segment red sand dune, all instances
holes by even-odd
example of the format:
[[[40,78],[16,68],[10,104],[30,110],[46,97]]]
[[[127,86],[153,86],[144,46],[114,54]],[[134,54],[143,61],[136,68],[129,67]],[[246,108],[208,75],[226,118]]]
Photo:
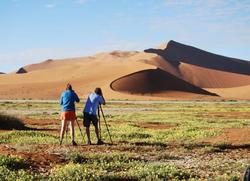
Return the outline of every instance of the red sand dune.
[[[217,70],[212,69],[200,67],[198,66],[185,63],[181,63],[179,67],[180,73],[183,79],[199,87],[206,88],[226,88],[242,86],[250,84],[250,77],[249,75],[234,73]]]
[[[0,99],[30,98],[35,99],[58,99],[66,84],[70,82],[81,97],[86,97],[96,86],[104,88],[105,96],[109,99],[143,99],[141,100],[156,99],[214,99],[216,94],[223,97],[230,98],[250,99],[249,89],[250,83],[250,63],[247,61],[216,55],[193,47],[170,41],[167,45],[165,49],[149,49],[144,52],[132,51],[129,52],[115,51],[108,53],[100,53],[93,56],[58,60],[54,60],[50,59],[37,64],[28,65],[22,68],[26,73],[17,74],[13,73],[0,76]]]
[[[190,46],[179,43],[171,40],[167,45],[167,46],[164,50],[160,49],[149,49],[145,50],[145,52],[152,53],[154,53],[160,56],[164,59],[168,61],[173,65],[177,67],[181,62],[206,68],[223,71],[228,72],[250,75],[250,62],[238,59],[223,56],[210,53],[200,49]]]
[[[198,66],[181,62],[180,63],[177,68],[175,67],[167,61],[162,58],[159,56],[142,62],[152,65],[154,65],[159,68],[165,71],[198,87],[205,88],[225,88],[242,86],[250,84],[250,76],[248,75],[228,72],[211,69]]]
[[[24,67],[24,69],[28,72],[39,70],[45,69],[49,69],[49,68],[53,67],[53,60],[51,59],[47,59],[49,60],[46,60],[43,62],[35,64],[32,64]]]
[[[231,88],[227,88],[207,89],[206,90],[213,92],[221,96],[222,97],[226,98],[243,99],[250,99],[250,85],[246,85],[248,86],[235,87]]]

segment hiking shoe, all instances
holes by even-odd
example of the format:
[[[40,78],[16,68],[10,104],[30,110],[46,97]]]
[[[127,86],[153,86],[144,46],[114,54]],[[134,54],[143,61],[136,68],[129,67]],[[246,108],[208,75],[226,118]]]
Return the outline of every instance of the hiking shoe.
[[[101,145],[105,144],[102,140],[98,140],[97,145]]]
[[[72,146],[77,146],[77,143],[74,141],[72,141]]]

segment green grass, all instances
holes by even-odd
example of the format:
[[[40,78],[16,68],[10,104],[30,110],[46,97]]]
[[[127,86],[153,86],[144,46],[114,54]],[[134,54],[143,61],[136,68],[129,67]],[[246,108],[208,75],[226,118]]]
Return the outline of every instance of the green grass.
[[[59,138],[56,136],[55,136],[38,131],[10,131],[12,132],[5,133],[1,133],[0,136],[0,143],[9,143],[28,144],[46,144],[44,143],[51,144],[58,143]]]
[[[16,130],[0,133],[0,146],[7,145],[19,151],[28,153],[42,152],[59,154],[66,160],[63,163],[46,168],[45,173],[35,173],[27,168],[22,168],[15,169],[19,162],[12,158],[3,157],[2,162],[0,156],[0,180],[13,180],[13,178],[17,178],[21,180],[85,180],[162,180],[239,180],[245,169],[250,162],[250,158],[245,155],[245,149],[239,149],[235,148],[225,140],[225,142],[211,144],[203,141],[221,135],[224,128],[246,128],[250,127],[250,116],[246,116],[250,111],[250,102],[231,101],[227,102],[187,102],[169,101],[167,102],[152,103],[148,102],[141,103],[133,102],[115,102],[109,103],[103,108],[113,141],[116,145],[95,147],[81,146],[74,148],[68,146],[70,140],[61,147],[58,146],[59,139],[56,132],[37,130],[24,130],[20,131]],[[59,121],[60,108],[57,102],[26,102],[18,103],[10,102],[0,103],[0,111],[4,114],[10,113],[18,116],[27,118]],[[31,128],[50,129],[60,129],[59,122],[52,125],[24,125]],[[109,142],[109,136],[104,122],[101,118],[102,134],[103,141]],[[82,119],[82,113],[83,104],[77,104],[77,113],[79,124]],[[77,143],[82,144],[83,139],[76,124],[75,126]],[[91,139],[94,144],[96,140],[92,125],[91,130]],[[8,166],[8,162],[14,163],[14,166]],[[27,162],[23,160],[20,165]],[[162,130],[157,128],[163,126]]]
[[[32,166],[30,164],[26,163],[26,161],[22,159],[17,157],[0,155],[0,180],[9,181],[17,180],[24,181],[37,180],[41,178],[43,178],[37,174],[33,173],[27,170]]]
[[[29,167],[29,165],[22,159],[21,158],[8,156],[0,155],[0,166],[3,166],[7,168],[8,169],[13,170],[24,169]]]
[[[97,180],[139,180],[146,179],[144,180],[174,179],[178,180],[189,179],[195,177],[190,174],[167,164],[161,163],[149,163],[143,160],[136,158],[135,155],[126,154],[128,155],[123,155],[119,153],[113,153],[108,155],[106,154],[74,154],[69,157],[72,162],[64,166],[61,166],[54,169],[51,176],[53,179],[51,180],[85,180],[83,179],[92,180],[90,179]]]

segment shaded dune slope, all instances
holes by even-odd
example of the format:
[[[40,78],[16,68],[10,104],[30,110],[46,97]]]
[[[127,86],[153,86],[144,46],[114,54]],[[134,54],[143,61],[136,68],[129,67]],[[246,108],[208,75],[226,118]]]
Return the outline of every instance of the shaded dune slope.
[[[151,94],[158,93],[166,91],[179,91],[195,93],[197,94],[216,95],[193,85],[187,82],[176,77],[169,73],[158,68],[156,69],[152,69],[144,70],[124,76],[116,80],[111,83],[111,88],[116,91],[126,92],[134,94]]]
[[[16,74],[23,74],[29,72],[24,68],[22,67],[16,71]]]

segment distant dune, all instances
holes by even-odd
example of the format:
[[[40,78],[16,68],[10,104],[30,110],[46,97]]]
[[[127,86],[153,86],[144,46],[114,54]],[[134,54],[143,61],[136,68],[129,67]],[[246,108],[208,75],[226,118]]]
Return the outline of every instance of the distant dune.
[[[6,74],[4,72],[0,72],[0,74]]]
[[[172,64],[172,65],[177,66],[182,62],[189,64],[194,65],[201,67],[228,72],[250,75],[250,62],[248,61],[232,58],[227,57],[210,53],[200,49],[190,46],[179,43],[171,40],[167,45],[167,46],[164,50],[160,49],[149,49],[145,50],[145,52],[152,53],[154,53],[160,56]]]
[[[16,74],[22,74],[27,73],[27,70],[24,68],[22,67],[16,71]]]
[[[223,98],[250,99],[250,63],[247,61],[222,56],[210,53],[203,50],[176,42],[170,41],[167,45],[165,44],[156,49],[148,49],[144,52],[132,51],[115,51],[108,53],[99,53],[95,55],[87,57],[71,58],[58,60],[50,59],[44,61],[40,63],[28,65],[21,68],[15,73],[11,73],[0,77],[0,99],[21,99],[25,98],[40,99],[58,99],[68,82],[72,83],[73,87],[80,96],[86,98],[89,93],[96,87],[102,87],[105,95],[108,99],[130,99],[134,100],[139,99],[144,100],[175,99],[214,99]]]

